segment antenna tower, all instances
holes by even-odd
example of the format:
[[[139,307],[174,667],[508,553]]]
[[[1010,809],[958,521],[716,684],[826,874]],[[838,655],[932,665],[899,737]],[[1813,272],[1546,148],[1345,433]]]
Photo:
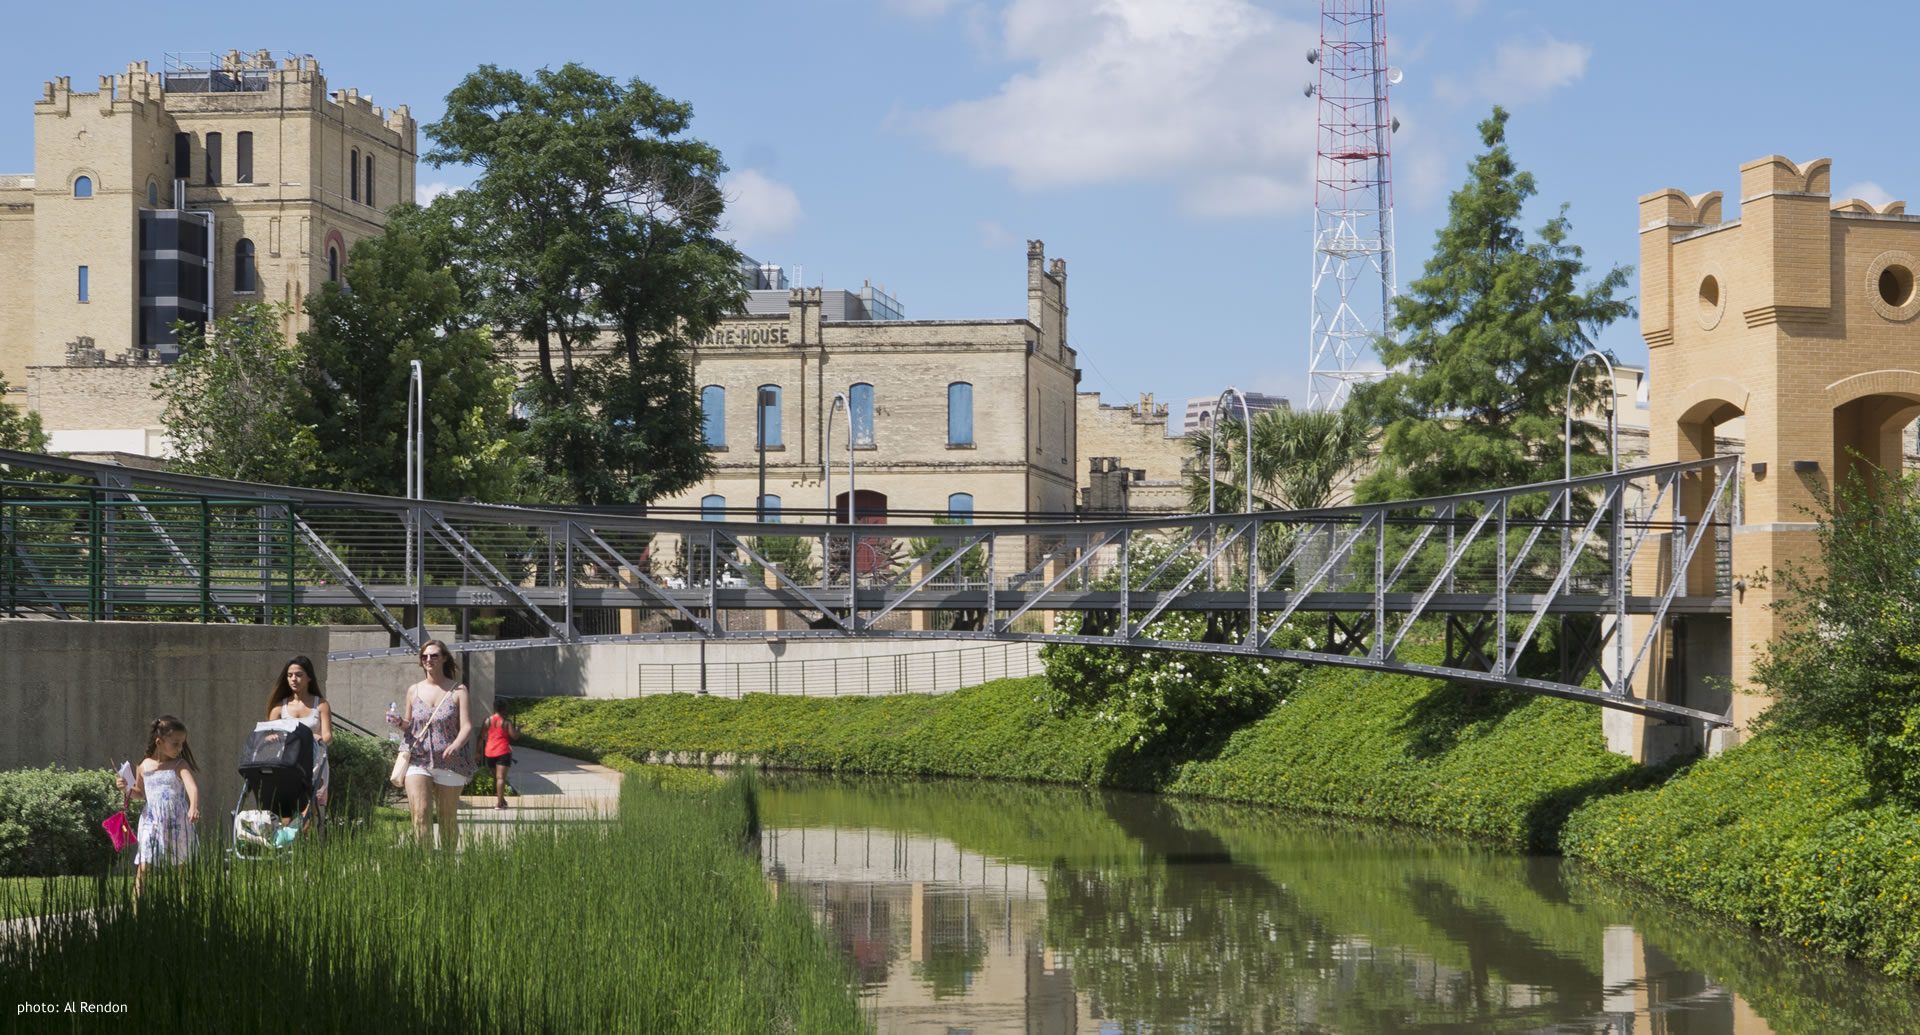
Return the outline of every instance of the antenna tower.
[[[1400,80],[1400,72],[1386,65],[1384,14],[1385,0],[1321,0],[1320,45],[1307,56],[1317,69],[1317,81],[1307,87],[1307,96],[1318,98],[1318,115],[1309,374],[1312,410],[1334,410],[1344,405],[1354,384],[1379,379],[1386,374],[1373,343],[1386,332],[1391,298],[1396,294],[1389,141],[1398,124],[1389,114],[1388,88]]]

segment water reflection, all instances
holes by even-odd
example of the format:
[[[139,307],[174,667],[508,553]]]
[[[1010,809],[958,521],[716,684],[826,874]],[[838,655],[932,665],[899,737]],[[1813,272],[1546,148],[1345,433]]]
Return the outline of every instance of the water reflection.
[[[784,895],[801,895],[853,965],[878,1031],[919,1033],[1350,1032],[1586,1032],[1637,1035],[1916,1030],[1920,1004],[1912,988],[1827,961],[1797,958],[1739,931],[1680,916],[1553,860],[1507,856],[1399,832],[1341,826],[1268,812],[1142,796],[997,785],[862,782],[798,777],[762,788],[763,862]]]

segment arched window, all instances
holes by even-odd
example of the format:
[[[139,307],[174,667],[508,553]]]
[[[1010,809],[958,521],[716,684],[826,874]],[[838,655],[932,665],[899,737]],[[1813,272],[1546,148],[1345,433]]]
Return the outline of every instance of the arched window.
[[[236,138],[236,183],[253,183],[253,134],[249,131],[239,131]]]
[[[327,253],[328,273],[328,281],[333,282],[338,282],[339,276],[339,254],[337,248],[330,246]]]
[[[781,447],[783,443],[782,434],[781,390],[778,385],[766,384],[759,387],[756,400],[756,421],[758,434],[764,437],[760,443],[768,448]]]
[[[855,383],[850,390],[850,403],[852,415],[852,433],[855,446],[872,447],[875,443],[874,387],[868,383]]]
[[[718,385],[708,385],[703,388],[701,394],[701,406],[703,419],[704,439],[706,447],[711,449],[724,448],[726,444],[725,421],[725,388]]]
[[[776,494],[769,494],[761,498],[760,512],[765,522],[772,523],[779,523],[781,519],[781,511],[782,501],[780,496]]]
[[[949,496],[948,507],[948,517],[963,524],[972,524],[974,508],[974,499],[971,493],[954,493]]]
[[[349,164],[350,201],[359,201],[359,153],[357,148],[350,151]]]
[[[210,185],[217,185],[221,182],[222,142],[221,133],[211,132],[205,135],[205,151],[206,157],[205,184]]]
[[[236,242],[234,253],[234,270],[233,291],[237,293],[251,293],[257,290],[257,273],[255,263],[255,246],[249,239],[243,238]]]
[[[724,521],[726,517],[726,499],[724,495],[710,494],[703,497],[701,501],[701,515],[703,521]]]
[[[948,446],[973,446],[973,386],[966,382],[953,382],[948,387]]]
[[[374,172],[374,156],[369,153],[365,158],[365,196],[366,204],[371,207],[375,207]]]
[[[83,175],[75,178],[73,185],[73,198],[91,198],[93,194],[93,185],[90,177]]]
[[[147,183],[147,202],[150,207],[158,208],[159,203],[158,189],[157,182],[150,178]]]

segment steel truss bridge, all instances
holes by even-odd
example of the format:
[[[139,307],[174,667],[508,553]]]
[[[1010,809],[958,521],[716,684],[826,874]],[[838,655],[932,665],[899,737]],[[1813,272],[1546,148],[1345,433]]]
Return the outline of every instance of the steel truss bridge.
[[[332,661],[411,653],[424,641],[427,611],[444,608],[462,616],[457,648],[473,652],[556,645],[738,639],[899,638],[1018,640],[1252,656],[1411,674],[1574,699],[1672,721],[1727,725],[1727,717],[1633,694],[1633,676],[1652,660],[1656,634],[1671,618],[1730,614],[1730,527],[1740,519],[1736,455],[1499,490],[1376,505],[1122,520],[920,525],[766,524],[649,518],[619,513],[404,499],[218,480],[0,450],[0,616],[66,619],[279,623],[371,617],[389,630],[391,647],[333,653]],[[1559,667],[1521,661],[1551,618]],[[497,639],[466,634],[475,613],[486,619]]]

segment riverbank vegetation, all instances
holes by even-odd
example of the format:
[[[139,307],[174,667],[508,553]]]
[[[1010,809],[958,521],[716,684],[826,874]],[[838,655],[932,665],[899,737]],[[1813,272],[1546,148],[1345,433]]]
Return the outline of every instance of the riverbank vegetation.
[[[427,1032],[506,1030],[678,1032],[865,1031],[847,969],[798,902],[774,897],[748,851],[758,832],[752,789],[743,779],[669,792],[636,775],[623,784],[618,817],[607,823],[521,823],[509,840],[469,840],[458,856],[428,855],[375,833],[338,837],[284,862],[234,864],[209,851],[181,869],[157,871],[136,911],[128,907],[125,881],[69,880],[25,886],[0,882],[0,910],[49,918],[0,939],[0,996],[12,1002],[69,1001],[81,989],[88,1001],[127,1003],[143,1028],[152,1031],[267,1030],[285,1027],[360,1028],[376,1017],[386,1027]],[[30,910],[13,909],[22,893],[40,899]]]

